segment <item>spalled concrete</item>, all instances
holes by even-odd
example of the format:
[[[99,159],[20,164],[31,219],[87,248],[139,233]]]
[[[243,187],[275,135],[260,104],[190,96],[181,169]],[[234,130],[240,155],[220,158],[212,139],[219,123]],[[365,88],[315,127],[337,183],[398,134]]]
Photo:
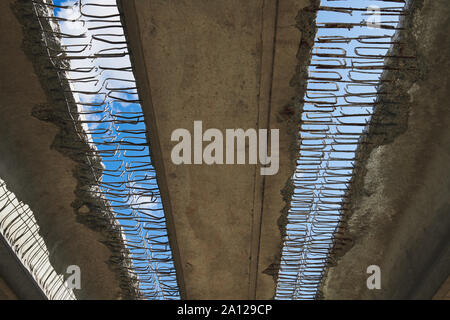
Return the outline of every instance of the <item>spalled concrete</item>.
[[[81,290],[74,290],[78,299],[112,299],[135,298],[133,280],[129,278],[119,258],[125,250],[112,225],[110,218],[102,215],[106,210],[98,211],[92,210],[89,214],[77,213],[77,209],[83,207],[93,208],[101,206],[102,201],[89,196],[85,189],[92,177],[91,172],[83,167],[84,155],[76,152],[87,148],[86,144],[76,138],[73,125],[67,113],[67,107],[61,97],[63,92],[48,59],[46,50],[42,45],[39,26],[31,10],[32,1],[0,1],[0,48],[2,55],[0,66],[2,73],[0,77],[0,175],[12,192],[33,211],[40,228],[40,232],[50,252],[50,260],[57,273],[67,276],[66,269],[68,265],[78,265],[81,270]]]
[[[15,300],[19,299],[24,300],[46,300],[47,298],[38,284],[32,277],[30,273],[18,258],[1,234],[0,236],[0,300]]]
[[[274,295],[282,242],[279,220],[286,203],[281,193],[295,169],[295,146],[298,129],[292,118],[298,113],[299,103],[294,98],[299,94],[296,85],[291,86],[291,79],[301,68],[297,59],[300,41],[304,36],[297,27],[296,15],[299,11],[310,4],[310,0],[250,1],[164,1],[160,0],[142,1],[120,1],[140,96],[149,127],[152,150],[168,222],[169,234],[183,298],[192,299],[271,299]],[[185,128],[192,132],[194,120],[202,120],[204,128],[230,129],[269,128],[280,129],[280,170],[276,176],[260,176],[260,165],[174,165],[171,160],[171,151],[175,144],[170,138],[174,129]]]
[[[375,119],[378,124],[369,132],[368,144],[360,148],[362,170],[358,174],[351,187],[345,236],[353,245],[345,246],[332,257],[333,263],[329,269],[322,288],[324,299],[431,299],[449,276],[450,264],[450,116],[448,101],[450,86],[448,74],[450,47],[448,36],[450,23],[450,3],[445,0],[431,1],[413,1],[411,15],[404,20],[405,31],[400,32],[400,39],[404,44],[393,49],[398,54],[415,56],[414,65],[416,70],[388,71],[383,79],[393,79],[392,83],[384,85],[381,90],[388,93],[401,103],[395,105],[389,104],[375,111]],[[365,271],[369,265],[378,265],[381,269],[381,290],[367,290],[366,281],[369,276]]]

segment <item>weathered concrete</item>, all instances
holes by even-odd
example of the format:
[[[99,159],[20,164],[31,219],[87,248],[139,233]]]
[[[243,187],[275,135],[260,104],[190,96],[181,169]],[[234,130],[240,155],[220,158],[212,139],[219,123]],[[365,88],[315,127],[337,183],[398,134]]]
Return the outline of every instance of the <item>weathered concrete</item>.
[[[310,0],[250,1],[164,1],[160,0],[142,1],[120,1],[140,95],[149,126],[153,157],[158,173],[158,179],[168,219],[168,228],[183,297],[190,299],[271,299],[275,292],[275,277],[281,251],[281,231],[277,223],[286,204],[281,193],[292,174],[295,166],[292,144],[297,136],[297,124],[291,121],[298,103],[292,99],[298,92],[289,83],[297,71],[297,54],[302,33],[296,28],[296,16],[299,10],[310,4]],[[171,133],[177,128],[186,128],[192,132],[194,120],[202,120],[204,129],[215,128],[221,130],[237,128],[247,129],[274,128],[280,129],[280,172],[274,176],[260,176],[259,165],[173,165],[170,155],[175,143],[171,142]]]
[[[433,299],[436,300],[450,300],[450,276],[442,285],[434,296]]]
[[[450,42],[448,38],[450,22],[450,3],[445,0],[431,1],[414,1],[413,14],[405,21],[407,29],[399,38],[407,44],[394,50],[405,55],[412,53],[416,56],[417,71],[386,72],[385,79],[392,79],[393,83],[383,86],[402,103],[376,109],[375,120],[391,126],[376,126],[371,132],[367,141],[374,145],[365,145],[361,152],[363,169],[354,181],[351,189],[346,237],[352,240],[353,246],[346,246],[334,256],[335,264],[329,269],[322,291],[325,299],[431,299],[449,276],[450,266],[450,115],[448,101],[450,86],[448,73],[449,67]],[[366,268],[370,265],[378,265],[381,269],[381,290],[368,290],[366,286]]]
[[[18,300],[18,298],[14,293],[12,290],[4,280],[0,276],[0,300]]]
[[[89,171],[81,166],[82,160],[77,159],[74,155],[80,146],[86,148],[82,141],[77,141],[67,113],[67,107],[61,100],[62,90],[55,78],[56,74],[49,66],[47,54],[41,44],[39,27],[30,10],[31,1],[0,1],[0,49],[2,53],[0,84],[0,175],[17,198],[28,205],[34,213],[40,228],[40,232],[50,252],[50,261],[58,274],[64,274],[68,265],[78,265],[81,269],[81,290],[75,290],[76,296],[81,299],[116,299],[133,297],[133,288],[117,257],[117,252],[110,246],[114,243],[118,252],[124,251],[122,243],[105,235],[112,223],[95,211],[84,215],[90,216],[84,219],[76,210],[84,205],[91,209],[101,201],[89,198],[83,191],[87,181],[92,178]],[[99,221],[92,218],[98,217]],[[87,226],[90,221],[94,222]]]

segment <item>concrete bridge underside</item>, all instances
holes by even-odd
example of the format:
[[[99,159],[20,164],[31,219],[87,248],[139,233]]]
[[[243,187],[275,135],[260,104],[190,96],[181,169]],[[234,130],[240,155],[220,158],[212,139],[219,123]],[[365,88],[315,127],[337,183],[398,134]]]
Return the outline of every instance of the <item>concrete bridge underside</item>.
[[[296,131],[283,115],[289,110],[293,97],[301,95],[295,86],[290,87],[290,81],[304,61],[296,60],[300,40],[307,37],[295,28],[295,17],[310,1],[189,1],[121,1],[131,53],[144,110],[151,129],[155,160],[164,165],[159,167],[162,190],[166,195],[166,204],[176,261],[184,297],[193,299],[210,298],[271,299],[275,290],[274,278],[270,275],[279,263],[281,244],[279,224],[280,213],[285,205],[280,192],[293,172],[292,143]],[[432,298],[445,281],[449,273],[448,250],[450,223],[449,207],[448,146],[448,107],[445,96],[448,91],[447,60],[439,51],[448,52],[448,41],[438,41],[446,38],[444,25],[448,25],[448,5],[443,1],[416,1],[417,8],[404,36],[409,47],[414,49],[418,68],[413,78],[406,79],[402,73],[393,74],[395,88],[404,86],[408,92],[394,92],[402,98],[405,106],[394,121],[404,133],[374,149],[365,163],[355,186],[356,193],[351,199],[348,237],[354,246],[341,252],[330,269],[322,289],[325,299],[394,298]],[[271,128],[280,128],[280,172],[275,176],[260,176],[258,166],[240,165],[174,165],[169,157],[174,144],[169,137],[176,128],[186,128],[192,132],[194,120],[203,120],[204,128]],[[366,268],[373,263],[382,266],[384,290],[371,292],[366,285]],[[377,128],[385,136],[392,136],[390,126]],[[441,19],[431,18],[439,13]],[[422,23],[429,20],[435,24]]]
[[[159,173],[159,181],[166,203],[170,233],[182,289],[185,299],[269,299],[274,296],[276,283],[274,278],[281,251],[281,234],[278,222],[285,204],[281,192],[295,169],[291,149],[297,128],[283,116],[296,94],[296,89],[289,84],[299,62],[296,57],[302,35],[296,27],[296,16],[301,9],[310,4],[310,0],[252,1],[120,1],[140,95],[150,128],[154,159]],[[238,128],[247,129],[280,129],[280,171],[275,176],[260,176],[260,165],[174,165],[171,160],[171,150],[176,143],[170,141],[174,129],[185,128],[192,132],[194,120],[203,120],[203,130],[214,128],[221,130]]]
[[[281,250],[281,235],[278,220],[286,204],[281,193],[294,169],[292,146],[297,126],[288,118],[297,89],[289,85],[299,63],[296,56],[302,34],[296,27],[296,15],[309,1],[284,0],[279,2],[267,1],[198,1],[190,4],[171,1],[125,1],[122,6],[143,106],[152,134],[152,154],[158,173],[182,296],[193,299],[245,299],[250,298],[271,299],[275,292],[275,278]],[[50,118],[61,110],[56,107],[51,92],[57,92],[56,83],[47,80],[56,77],[44,65],[42,46],[39,42],[39,35],[26,28],[32,21],[31,12],[17,12],[17,4],[24,1],[1,1],[1,50],[6,54],[0,63],[2,71],[0,86],[2,98],[0,105],[0,175],[11,191],[33,211],[50,254],[50,260],[58,273],[63,275],[68,265],[79,265],[82,271],[82,290],[76,293],[80,299],[111,299],[130,298],[121,282],[124,277],[111,262],[114,255],[102,230],[80,223],[80,217],[97,213],[88,211],[80,195],[79,164],[61,149],[60,143],[71,143],[73,137],[36,111],[46,110]],[[260,165],[229,165],[215,166],[173,165],[170,159],[170,133],[177,128],[191,129],[194,120],[202,120],[205,128],[280,129],[280,170],[276,176],[260,176]]]
[[[298,11],[310,4],[310,0],[248,1],[230,0],[226,1],[124,0],[120,4],[144,111],[150,130],[152,152],[167,216],[169,233],[182,297],[189,299],[271,299],[275,292],[275,279],[281,251],[280,217],[286,205],[282,193],[294,170],[296,129],[294,100],[302,94],[291,80],[306,62],[298,58],[299,43],[307,37],[296,27]],[[330,269],[322,289],[325,298],[423,298],[448,296],[448,259],[449,201],[449,113],[446,101],[448,60],[441,52],[448,52],[445,29],[427,21],[448,21],[448,5],[442,1],[428,1],[422,14],[415,19],[415,38],[423,40],[418,49],[422,73],[419,81],[408,90],[408,97],[413,103],[404,116],[409,119],[407,128],[392,143],[377,147],[370,155],[367,165],[367,173],[352,201],[349,235],[353,242]],[[4,55],[0,62],[2,73],[0,77],[0,175],[12,192],[33,210],[56,271],[63,274],[67,265],[78,264],[82,271],[82,288],[76,297],[83,299],[113,299],[130,298],[123,289],[122,276],[111,263],[112,253],[102,231],[80,224],[79,217],[87,213],[76,191],[80,183],[77,179],[78,164],[55,147],[62,136],[70,139],[54,124],[33,116],[34,108],[53,105],[44,77],[32,53],[41,50],[30,42],[10,7],[16,0],[0,1],[0,48]],[[194,120],[202,120],[204,128],[280,129],[280,170],[276,176],[260,176],[260,165],[173,165],[170,156],[175,143],[170,140],[172,131],[179,128],[193,129]],[[365,269],[372,264],[381,265],[383,280],[381,292],[367,291]],[[7,275],[0,274],[0,293],[15,298],[8,285]],[[430,19],[437,12],[441,13],[441,19]]]

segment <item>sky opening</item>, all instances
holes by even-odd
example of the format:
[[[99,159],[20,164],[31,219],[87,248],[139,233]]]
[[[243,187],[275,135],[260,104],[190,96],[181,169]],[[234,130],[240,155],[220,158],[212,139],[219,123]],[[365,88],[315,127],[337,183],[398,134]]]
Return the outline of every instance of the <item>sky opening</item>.
[[[402,1],[340,0],[321,0],[321,7],[317,15],[317,24],[318,28],[313,47],[300,130],[300,148],[297,166],[293,179],[295,187],[289,210],[276,294],[276,299],[316,299],[321,281],[327,264],[335,233],[341,218],[341,212],[352,175],[357,148],[370,123],[372,113],[375,106],[385,58],[391,46],[401,15],[406,3]]]

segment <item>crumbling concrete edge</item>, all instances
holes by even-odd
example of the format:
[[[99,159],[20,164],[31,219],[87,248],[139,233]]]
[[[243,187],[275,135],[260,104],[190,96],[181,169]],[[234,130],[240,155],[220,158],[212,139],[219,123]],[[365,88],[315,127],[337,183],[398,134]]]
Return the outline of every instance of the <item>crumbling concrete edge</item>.
[[[317,11],[320,5],[320,0],[310,0],[310,4],[299,11],[296,17],[296,28],[300,31],[301,35],[299,46],[296,57],[298,62],[296,67],[296,71],[290,82],[290,86],[296,88],[296,94],[291,103],[287,104],[277,116],[278,120],[287,122],[288,132],[292,138],[289,149],[289,156],[291,163],[290,172],[292,173],[290,178],[286,181],[285,186],[280,192],[285,203],[277,222],[278,227],[280,231],[281,243],[278,255],[275,262],[263,271],[263,273],[271,275],[277,284],[278,280],[284,244],[284,240],[286,236],[286,228],[288,221],[288,214],[291,206],[291,202],[295,187],[294,182],[292,178],[295,172],[300,151],[300,131],[301,121],[308,78],[308,70],[312,56],[312,51],[317,30],[316,21]],[[274,299],[276,294],[275,290]]]
[[[56,68],[68,67],[62,61],[60,65],[55,66],[48,55],[42,39],[41,29],[34,11],[32,2],[25,0],[16,0],[11,8],[24,30],[23,49],[26,55],[30,60],[48,101],[45,105],[37,104],[30,115],[40,120],[52,123],[60,129],[53,142],[51,148],[56,150],[76,163],[76,168],[72,173],[77,182],[76,190],[74,191],[76,200],[71,204],[77,221],[100,234],[101,241],[111,252],[109,260],[105,262],[115,275],[120,287],[120,299],[139,299],[143,297],[139,291],[137,276],[130,272],[132,266],[129,251],[125,245],[121,228],[110,209],[106,200],[101,196],[94,196],[91,189],[99,187],[95,177],[101,177],[103,169],[100,157],[94,155],[93,149],[89,146],[87,137],[80,123],[74,122],[71,118],[71,114],[77,114],[77,108],[67,80],[62,78],[62,84],[58,78]],[[54,253],[50,252],[50,260],[55,269],[59,274],[68,275],[55,265]],[[50,38],[55,48],[60,46],[58,39]],[[50,24],[45,20],[44,29],[51,30]],[[75,295],[79,298],[84,296],[74,289]],[[42,235],[41,235],[46,243],[45,233]],[[89,294],[95,296],[94,292]]]
[[[339,260],[350,250],[358,239],[357,235],[351,234],[347,227],[347,223],[351,219],[353,211],[352,206],[366,191],[362,188],[367,171],[366,167],[372,152],[381,146],[390,144],[408,129],[408,116],[410,109],[409,89],[422,78],[426,67],[417,63],[424,60],[418,57],[417,46],[417,40],[408,30],[417,14],[419,14],[423,4],[423,0],[411,0],[406,9],[410,14],[403,16],[399,25],[402,29],[393,37],[402,44],[393,45],[390,50],[389,55],[397,55],[415,57],[410,59],[402,60],[386,58],[385,62],[388,69],[383,72],[381,79],[391,81],[382,83],[378,88],[378,92],[387,94],[380,94],[376,99],[380,104],[375,107],[370,124],[362,138],[356,152],[356,158],[353,176],[349,184],[349,188],[344,197],[345,201],[342,212],[342,218],[335,232],[334,243],[329,255],[328,259],[316,297],[318,299],[325,299],[324,290],[329,269],[338,264]]]

